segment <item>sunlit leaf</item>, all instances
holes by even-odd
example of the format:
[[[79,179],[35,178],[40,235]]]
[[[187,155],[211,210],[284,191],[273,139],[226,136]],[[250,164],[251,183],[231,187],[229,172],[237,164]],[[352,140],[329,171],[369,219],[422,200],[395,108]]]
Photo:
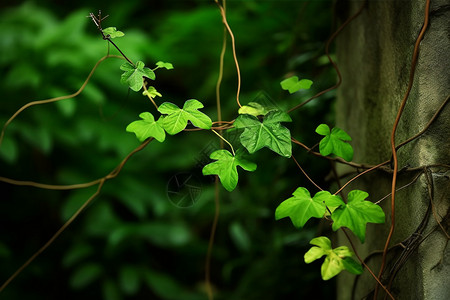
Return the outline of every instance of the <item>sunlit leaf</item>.
[[[263,116],[267,114],[269,112],[266,107],[256,102],[251,102],[239,108],[238,113],[241,114],[248,114],[256,117],[259,116]]]
[[[373,223],[385,223],[385,215],[381,207],[369,201],[363,200],[368,197],[368,193],[358,190],[353,190],[348,195],[348,202],[343,204],[332,213],[331,217],[333,221],[332,228],[335,231],[341,227],[348,227],[359,239],[363,244],[365,240],[366,225],[368,222]]]
[[[299,81],[297,76],[293,76],[291,77],[286,79],[280,82],[280,84],[283,90],[288,90],[290,94],[292,94],[300,90],[301,89],[310,89],[310,88],[313,83],[311,80],[306,79],[302,79]]]
[[[182,110],[176,105],[167,101],[159,106],[158,111],[163,114],[168,114],[165,116],[162,124],[167,133],[173,135],[180,132],[185,129],[189,121],[195,126],[204,129],[210,129],[212,125],[212,121],[207,115],[197,110],[204,107],[200,101],[193,99],[185,101]]]
[[[138,116],[143,120],[138,120],[131,123],[126,127],[126,131],[135,133],[139,141],[142,142],[148,138],[153,137],[160,142],[163,142],[165,139],[165,132],[162,126],[162,122],[161,117],[157,122],[151,113],[147,112],[143,112]]]
[[[316,129],[317,133],[325,136],[320,142],[319,146],[319,150],[322,155],[326,156],[332,153],[340,157],[341,157],[347,161],[351,161],[353,158],[353,149],[351,145],[346,142],[351,141],[351,137],[347,133],[341,129],[334,127],[330,132],[330,128],[325,124],[320,124]]]
[[[120,31],[117,31],[116,27],[109,27],[102,30],[104,34],[110,38],[115,38],[124,36],[124,33]]]
[[[218,175],[221,182],[225,189],[231,192],[236,188],[238,182],[238,178],[237,165],[247,171],[252,171],[256,170],[257,166],[255,163],[246,160],[242,158],[239,152],[234,157],[230,152],[226,150],[218,150],[211,153],[210,158],[218,161],[216,161],[211,163],[205,166],[202,171],[204,175]]]
[[[169,70],[174,68],[172,64],[167,62],[158,61],[157,64],[156,62],[157,67],[161,68],[165,68],[165,69]]]
[[[134,91],[138,91],[142,88],[143,84],[143,76],[153,80],[155,79],[155,75],[153,71],[149,68],[145,67],[144,63],[142,61],[138,61],[135,66],[128,62],[123,63],[120,67],[121,70],[125,71],[121,76],[121,84],[127,84]]]
[[[321,191],[317,193],[312,197],[307,189],[303,187],[299,187],[294,192],[292,197],[282,202],[277,208],[275,212],[275,216],[276,220],[287,217],[290,218],[295,227],[300,228],[312,217],[318,218],[322,218],[326,211],[325,200],[333,201],[332,198],[338,198],[338,196],[331,195],[328,191]]]
[[[143,94],[144,96],[149,95],[153,98],[157,97],[155,96],[162,97],[162,94],[161,94],[157,91],[155,87],[151,86],[149,86],[148,88],[147,86],[147,91],[144,91]]]
[[[316,246],[310,248],[310,249],[304,256],[305,263],[310,263],[320,258],[325,255],[326,257],[322,265],[321,270],[321,275],[323,280],[328,280],[340,273],[342,270],[346,270],[354,274],[362,274],[362,266],[355,262],[351,257],[353,256],[353,252],[349,250],[347,246],[343,246],[333,249],[332,249],[331,245],[331,241],[326,237],[318,237],[311,240],[309,243]]]
[[[290,122],[292,121],[288,114],[280,111],[272,111],[265,116],[262,122],[257,118],[251,115],[240,115],[234,123],[235,128],[244,129],[244,132],[240,135],[240,140],[243,146],[251,153],[253,153],[262,148],[266,147],[284,157],[290,157],[292,152],[292,148],[290,131],[285,127],[281,125],[281,122]]]

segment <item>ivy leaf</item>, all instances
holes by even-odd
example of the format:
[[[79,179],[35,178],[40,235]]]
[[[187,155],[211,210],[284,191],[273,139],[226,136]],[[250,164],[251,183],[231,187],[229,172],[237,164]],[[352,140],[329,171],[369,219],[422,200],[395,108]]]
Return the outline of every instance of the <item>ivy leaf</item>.
[[[341,227],[348,227],[359,239],[363,244],[365,240],[366,225],[368,222],[373,223],[385,223],[385,215],[381,207],[369,201],[363,200],[368,197],[368,193],[358,190],[353,190],[348,195],[348,202],[342,205],[332,213],[331,217],[333,221],[332,228],[335,231]]]
[[[239,116],[234,123],[235,128],[244,128],[244,132],[240,135],[240,140],[243,146],[251,153],[253,153],[262,148],[266,147],[284,157],[290,157],[292,153],[292,148],[290,131],[279,123],[284,122],[290,122],[292,121],[288,114],[281,111],[272,111],[267,114],[261,123],[258,118],[247,114]]]
[[[126,127],[126,131],[135,133],[139,141],[142,142],[148,138],[153,137],[160,142],[164,141],[166,135],[161,123],[162,119],[161,118],[157,121],[155,121],[153,115],[148,112],[144,112],[139,115],[139,117],[144,120],[138,120],[131,123]]]
[[[164,118],[163,123],[164,128],[169,134],[173,135],[180,132],[186,128],[188,121],[189,121],[195,126],[204,129],[210,129],[212,125],[212,120],[205,114],[197,110],[204,107],[200,101],[193,99],[185,101],[182,110],[176,105],[172,103],[168,102],[161,104],[158,109],[160,113],[169,115]]]
[[[154,72],[150,69],[146,67],[142,61],[138,61],[135,66],[134,66],[128,62],[126,62],[120,66],[121,70],[125,71],[121,76],[121,80],[120,80],[122,84],[128,84],[130,88],[134,91],[138,91],[142,88],[143,84],[143,77],[146,77],[154,81],[155,77]]]
[[[310,88],[313,83],[311,80],[306,79],[302,79],[299,81],[297,76],[293,76],[291,77],[286,79],[280,82],[280,84],[283,90],[288,90],[290,94],[292,94],[300,90],[301,89],[310,89]]]
[[[117,31],[116,27],[109,27],[102,30],[102,31],[104,35],[109,36],[111,39],[124,36],[124,33],[120,31]]]
[[[258,166],[254,163],[246,160],[242,158],[240,152],[236,152],[236,156],[233,156],[229,151],[221,149],[211,153],[210,158],[217,160],[205,166],[202,171],[203,175],[218,175],[221,182],[225,189],[231,192],[236,188],[238,180],[237,166],[241,167],[247,171],[255,171]]]
[[[158,61],[156,64],[158,68],[164,68],[168,70],[169,70],[174,68],[172,64],[167,62]]]
[[[316,129],[316,133],[326,136],[320,141],[319,150],[322,155],[326,156],[332,153],[336,154],[337,156],[341,157],[347,161],[351,161],[353,157],[353,149],[351,145],[346,142],[352,140],[350,136],[346,132],[339,128],[335,127],[330,131],[330,128],[325,124],[320,124]]]
[[[251,102],[239,108],[238,113],[241,114],[248,114],[257,117],[261,115],[263,116],[267,114],[269,111],[262,105],[256,102]]]
[[[149,86],[148,88],[147,86],[147,91],[145,91],[143,92],[143,96],[149,95],[153,98],[155,98],[157,96],[162,97],[162,93],[161,95],[153,86]]]
[[[360,265],[351,258],[353,256],[353,252],[349,250],[347,246],[343,246],[333,249],[332,249],[331,245],[331,241],[326,237],[318,237],[311,240],[309,243],[316,246],[311,248],[304,256],[305,263],[310,263],[320,258],[325,255],[327,255],[322,265],[321,270],[321,275],[323,280],[328,280],[340,273],[342,270],[346,270],[354,274],[361,274],[363,269],[361,265]]]
[[[327,191],[321,191],[317,193],[312,197],[307,189],[303,187],[299,187],[294,192],[292,197],[282,202],[277,208],[275,212],[275,216],[276,220],[286,217],[290,217],[291,220],[295,227],[300,228],[312,217],[318,218],[322,218],[326,211],[325,201],[335,198],[339,198],[338,196],[334,196]]]

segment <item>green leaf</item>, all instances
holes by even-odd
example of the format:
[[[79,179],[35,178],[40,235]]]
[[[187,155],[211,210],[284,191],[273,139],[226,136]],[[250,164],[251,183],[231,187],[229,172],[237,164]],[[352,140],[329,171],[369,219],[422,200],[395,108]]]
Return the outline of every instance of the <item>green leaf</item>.
[[[151,113],[147,112],[142,112],[139,116],[142,120],[135,121],[131,123],[126,127],[126,131],[135,133],[139,141],[142,142],[148,138],[153,137],[160,142],[163,142],[165,139],[165,132],[162,126],[162,121],[161,117],[157,122]]]
[[[124,33],[116,30],[116,27],[109,27],[102,30],[104,34],[110,38],[115,38],[124,36]]]
[[[342,264],[343,263],[345,269],[349,272],[353,274],[361,274],[363,271],[363,267],[353,259],[349,257],[347,257],[342,260]]]
[[[143,92],[143,96],[149,95],[153,98],[157,97],[155,96],[162,97],[162,93],[161,95],[153,86],[149,86],[148,88],[147,86],[147,91],[145,91]]]
[[[280,84],[283,90],[288,90],[290,94],[292,94],[300,90],[301,89],[310,89],[310,88],[313,83],[312,81],[307,79],[303,79],[299,81],[297,76],[293,76],[291,77],[286,79],[280,82]]]
[[[323,280],[328,280],[340,273],[343,270],[347,270],[354,274],[362,274],[362,267],[351,258],[353,256],[353,252],[349,250],[347,246],[343,246],[333,249],[332,249],[331,245],[331,241],[326,237],[318,237],[310,241],[310,244],[315,245],[315,247],[311,247],[310,249],[304,256],[305,263],[310,263],[320,258],[325,255],[327,255],[322,265],[321,270],[321,275]]]
[[[327,191],[321,191],[317,193],[312,197],[307,189],[303,187],[299,187],[294,192],[292,197],[282,202],[277,208],[275,212],[275,216],[276,220],[286,217],[290,217],[291,220],[295,227],[300,228],[312,217],[318,218],[322,218],[326,211],[325,201],[333,201],[334,198],[340,198],[337,196],[332,195]]]
[[[247,114],[239,116],[234,123],[235,128],[244,128],[244,132],[240,135],[240,140],[243,146],[251,153],[253,153],[262,148],[266,147],[284,157],[290,157],[292,153],[292,148],[290,131],[279,123],[284,122],[290,122],[292,121],[288,114],[280,111],[272,111],[265,116],[263,122],[260,122],[258,118]]]
[[[316,133],[326,136],[320,141],[319,148],[320,152],[323,156],[327,156],[332,153],[340,157],[341,157],[347,161],[351,161],[353,158],[353,149],[351,145],[346,142],[351,141],[351,137],[347,133],[341,129],[334,127],[330,132],[330,128],[325,124],[320,124],[316,129]]]
[[[102,267],[96,263],[87,263],[82,265],[71,275],[70,280],[70,286],[74,289],[81,289],[87,286],[98,279],[103,271]]]
[[[195,126],[204,129],[210,129],[212,125],[211,119],[205,114],[197,110],[204,107],[200,101],[194,99],[190,99],[184,103],[183,109],[181,109],[173,103],[167,102],[164,103],[159,106],[158,111],[163,114],[167,114],[162,123],[164,128],[169,134],[173,135],[180,132],[186,128],[188,121],[189,121]]]
[[[133,295],[137,293],[139,289],[140,285],[140,278],[139,269],[136,267],[128,265],[122,266],[119,272],[119,284],[123,292],[128,295]]]
[[[121,70],[125,71],[121,76],[121,80],[120,80],[122,84],[128,84],[130,88],[134,91],[138,91],[142,88],[143,84],[143,77],[146,77],[154,81],[155,77],[154,72],[150,69],[146,67],[142,61],[138,61],[135,66],[134,66],[128,62],[126,62],[120,66]]]
[[[122,298],[122,294],[118,287],[116,282],[110,279],[105,279],[102,283],[102,293],[103,299],[114,300],[121,300]]]
[[[157,64],[156,62],[157,67],[161,68],[165,68],[165,69],[169,70],[174,68],[172,64],[167,62],[158,61]]]
[[[363,200],[368,197],[368,193],[358,190],[353,190],[348,195],[348,202],[342,205],[332,213],[331,217],[333,221],[332,228],[335,231],[341,227],[348,227],[359,239],[363,244],[365,240],[366,225],[368,222],[373,223],[385,223],[385,215],[381,207],[369,201]]]
[[[237,187],[238,178],[237,165],[247,171],[255,171],[258,166],[254,163],[246,160],[242,158],[239,150],[235,157],[229,151],[221,149],[223,150],[218,150],[211,153],[210,158],[217,160],[205,166],[202,171],[204,175],[218,175],[221,182],[225,189],[231,192]]]
[[[241,114],[248,114],[256,117],[262,115],[262,116],[266,115],[269,111],[262,105],[256,102],[251,102],[239,108],[238,113]]]

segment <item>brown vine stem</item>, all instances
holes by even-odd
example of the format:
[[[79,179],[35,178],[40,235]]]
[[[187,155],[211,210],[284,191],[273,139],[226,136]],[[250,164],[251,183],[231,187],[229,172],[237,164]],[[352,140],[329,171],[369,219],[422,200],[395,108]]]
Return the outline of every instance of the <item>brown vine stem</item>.
[[[79,95],[84,89],[90,80],[95,71],[100,64],[100,63],[109,58],[119,58],[124,59],[120,56],[112,55],[106,55],[97,61],[97,62],[91,71],[83,84],[78,91],[72,94],[53,98],[49,99],[30,102],[24,105],[11,116],[4,125],[0,135],[0,146],[1,146],[7,126],[22,112],[26,109],[32,106],[51,103],[67,99],[73,98]]]
[[[0,288],[0,294],[9,284],[13,280],[29,265],[44,251],[53,243],[56,239],[79,215],[92,201],[99,194],[106,179],[102,178],[100,182],[96,192],[75,212],[67,222],[63,224],[60,228],[45,244],[26,261],[21,267],[14,272]]]
[[[0,293],[27,267],[43,252],[62,234],[85,209],[99,194],[104,184],[107,180],[115,178],[120,172],[124,166],[131,156],[145,148],[153,139],[153,138],[148,139],[128,154],[114,170],[112,170],[109,174],[98,180],[98,187],[95,193],[87,200],[83,204],[60,228],[41,248],[37,251],[18,269],[12,274],[0,288]]]
[[[213,300],[214,296],[211,281],[211,259],[212,253],[218,221],[220,213],[220,184],[218,176],[215,176],[215,198],[214,196],[215,210],[214,217],[211,229],[206,258],[205,261],[205,282],[207,295],[209,300]],[[219,62],[219,73],[216,85],[216,101],[217,113],[218,121],[213,123],[219,124],[224,123],[226,127],[232,125],[233,122],[222,121],[222,117],[220,95],[220,89],[223,77],[224,63],[224,59],[226,51],[227,37],[227,29],[224,22],[223,39],[222,47]],[[234,155],[234,151],[232,145],[221,136],[223,128],[221,128],[218,133],[213,129],[211,130],[215,133],[221,138],[220,143],[221,148],[225,147],[224,146],[224,140],[230,145]],[[224,15],[226,11],[226,0],[224,0],[222,8],[223,8],[223,18],[225,19]],[[215,2],[221,7],[217,1]]]
[[[350,237],[346,231],[344,227],[341,227],[342,230],[346,236],[353,250],[358,259],[361,263],[368,271],[381,287],[384,289],[391,299],[395,300],[395,299],[391,293],[388,290],[380,281],[380,280],[371,270],[367,265],[361,258],[358,254],[354,245]]]
[[[223,0],[223,4],[221,5],[218,0],[214,0],[215,2],[218,6],[220,10],[222,17],[222,19],[223,23],[231,37],[232,47],[233,56],[236,67],[238,81],[236,99],[236,101],[239,107],[242,107],[239,100],[241,85],[241,78],[239,65],[236,52],[235,39],[234,35],[227,21],[226,12],[225,8],[226,2],[227,1]]]
[[[412,137],[408,139],[396,146],[396,150],[398,151],[398,149],[417,138],[423,134],[431,125],[438,116],[443,109],[447,104],[450,98],[450,94],[443,102],[436,112],[435,113],[430,120],[424,127],[421,131]]]
[[[392,156],[394,165],[391,192],[391,224],[389,232],[383,252],[382,260],[378,277],[380,280],[384,270],[388,248],[395,229],[395,197],[398,166],[397,152],[395,144],[395,136],[399,121],[401,117],[412,87],[414,79],[415,70],[417,63],[420,43],[427,29],[429,18],[429,14],[430,0],[426,0],[425,6],[423,26],[415,42],[409,77],[408,85],[399,109],[392,129],[390,142],[391,144]],[[378,284],[375,288],[374,299],[377,299],[378,289]]]
[[[323,191],[323,189],[312,180],[303,169],[297,161],[293,155],[291,156],[294,161],[298,167],[308,180],[321,191]]]
[[[339,87],[342,81],[342,77],[338,67],[331,57],[329,53],[329,49],[332,42],[346,26],[358,16],[360,15],[364,8],[366,4],[366,0],[363,3],[356,13],[347,19],[331,36],[328,40],[325,47],[325,53],[329,61],[332,65],[336,72],[338,76],[338,80],[336,84],[331,87],[324,90],[316,94],[310,98],[288,110],[288,114],[289,113],[305,105],[311,101],[321,96],[326,93]]]
[[[384,165],[388,164],[389,162],[390,161],[386,161],[382,163],[381,163],[366,170],[360,173],[351,179],[342,186],[339,190],[334,193],[334,195],[336,195],[344,189],[345,187],[358,178],[367,173],[377,169]]]
[[[155,102],[154,100],[148,92],[145,81],[145,79],[143,79],[143,88],[145,91],[146,96],[148,97],[157,110],[158,110],[158,106]]]
[[[348,165],[357,169],[370,169],[375,167],[373,165],[357,164],[359,163],[348,162],[338,157],[325,157],[321,154],[318,152],[312,151],[312,148],[310,148],[297,140],[296,139],[291,137],[291,141],[296,144],[302,147],[308,151],[308,153],[310,153],[318,157],[326,158],[327,159],[333,161],[339,162],[339,163]],[[383,165],[388,163],[390,161],[387,161],[383,163]],[[387,170],[382,169],[385,171]]]

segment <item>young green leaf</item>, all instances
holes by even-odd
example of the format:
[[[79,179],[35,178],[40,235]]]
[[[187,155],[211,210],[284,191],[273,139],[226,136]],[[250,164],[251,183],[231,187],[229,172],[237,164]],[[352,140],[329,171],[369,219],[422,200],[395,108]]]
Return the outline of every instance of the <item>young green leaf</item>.
[[[148,88],[147,86],[147,91],[145,91],[143,92],[143,96],[149,95],[153,98],[157,97],[155,96],[162,97],[162,93],[161,95],[153,86],[149,86]]]
[[[317,193],[312,197],[307,189],[303,187],[299,187],[294,192],[292,197],[282,202],[277,208],[275,214],[276,220],[286,217],[290,217],[291,220],[295,227],[300,228],[312,217],[318,218],[322,218],[326,211],[325,201],[333,201],[334,198],[339,198],[338,196],[334,196],[327,191],[321,191]]]
[[[169,70],[174,68],[172,64],[167,62],[158,61],[156,64],[158,68],[164,68],[168,70]]]
[[[310,263],[326,255],[325,261],[323,263],[321,269],[321,275],[323,280],[328,280],[340,273],[342,270],[346,270],[354,274],[362,274],[362,266],[357,263],[352,259],[353,253],[346,246],[342,246],[334,249],[332,249],[331,245],[331,241],[326,237],[318,237],[311,240],[309,243],[318,247],[311,247],[310,249],[304,256],[305,263]]]
[[[161,118],[157,121],[155,121],[153,115],[148,112],[144,112],[139,115],[139,117],[144,120],[138,120],[131,123],[126,127],[126,131],[135,133],[139,141],[142,142],[148,138],[153,137],[160,142],[163,142],[165,139],[165,132],[163,128],[161,123],[162,119]]]
[[[256,102],[251,102],[239,108],[238,113],[241,114],[248,114],[257,117],[261,115],[263,116],[267,114],[269,111],[262,105]]]
[[[310,88],[313,83],[312,81],[307,79],[303,79],[299,81],[297,76],[293,76],[291,77],[286,79],[280,82],[280,84],[283,90],[288,90],[290,94],[292,94],[300,90],[301,89],[310,89]]]
[[[234,157],[229,151],[221,149],[223,150],[218,150],[211,153],[210,158],[217,160],[205,166],[202,171],[204,175],[218,175],[221,182],[224,188],[230,192],[234,190],[237,186],[238,178],[237,166],[241,167],[247,171],[255,171],[258,166],[254,163],[243,159],[239,151],[238,151]]]
[[[109,36],[111,39],[124,36],[124,33],[116,30],[116,27],[109,27],[102,30],[102,31],[104,35]]]
[[[346,142],[351,141],[351,137],[347,133],[341,129],[334,127],[330,132],[330,128],[325,124],[320,124],[316,129],[316,133],[326,136],[320,141],[319,147],[319,151],[324,157],[333,153],[338,156],[341,157],[347,161],[351,161],[353,158],[353,149],[351,145]]]
[[[128,84],[130,88],[134,91],[138,91],[142,88],[143,84],[143,77],[146,77],[154,81],[155,77],[154,72],[150,69],[146,67],[142,61],[138,61],[135,66],[134,66],[128,62],[123,63],[120,67],[121,70],[125,71],[121,76],[121,80],[120,80],[122,84]]]
[[[290,122],[292,121],[288,114],[280,111],[272,111],[265,116],[263,122],[260,122],[258,118],[247,114],[239,116],[234,123],[236,129],[244,128],[244,132],[240,135],[240,140],[243,146],[251,153],[253,153],[262,148],[266,147],[284,157],[290,157],[292,152],[292,148],[290,131],[279,123],[284,122]]]
[[[180,132],[185,129],[189,120],[194,126],[204,129],[210,129],[212,125],[212,120],[205,114],[197,110],[204,107],[200,101],[192,99],[185,102],[182,109],[181,109],[176,105],[170,102],[166,102],[160,105],[158,109],[160,113],[169,115],[164,118],[163,125],[166,132],[173,135]]]
[[[381,207],[369,201],[363,200],[368,197],[368,193],[358,190],[353,190],[348,195],[348,202],[342,205],[332,213],[331,217],[333,221],[332,228],[335,231],[341,227],[348,227],[359,239],[363,244],[365,240],[366,225],[368,222],[373,223],[385,223],[385,215]]]

